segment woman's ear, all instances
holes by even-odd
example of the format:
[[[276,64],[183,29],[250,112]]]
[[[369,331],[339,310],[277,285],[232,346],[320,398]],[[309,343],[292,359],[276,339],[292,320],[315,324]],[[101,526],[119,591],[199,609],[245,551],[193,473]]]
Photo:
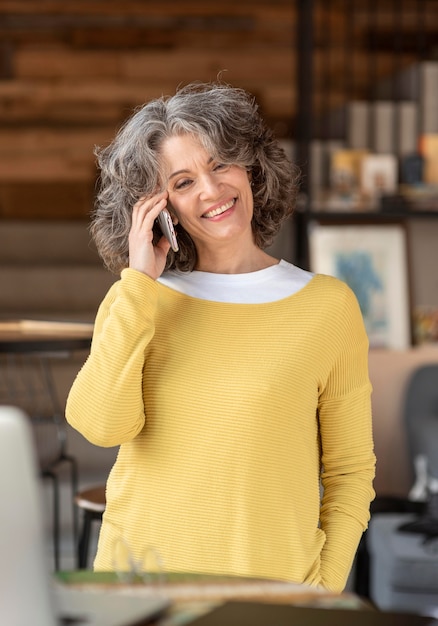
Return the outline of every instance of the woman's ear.
[[[178,218],[173,211],[168,209],[172,220],[173,225],[177,225],[179,222]]]
[[[179,222],[178,218],[170,201],[168,201],[167,204],[166,208],[170,215],[172,220],[172,223],[175,225],[179,223]]]

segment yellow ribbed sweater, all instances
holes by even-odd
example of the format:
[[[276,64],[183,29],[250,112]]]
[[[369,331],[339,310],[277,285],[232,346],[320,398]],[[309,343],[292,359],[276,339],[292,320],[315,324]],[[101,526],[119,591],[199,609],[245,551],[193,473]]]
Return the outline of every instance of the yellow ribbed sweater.
[[[98,311],[90,354],[71,388],[66,407],[67,421],[96,446],[121,446],[107,483],[107,502],[94,567],[99,570],[124,567],[116,543],[122,536],[137,563],[150,545],[157,548],[168,571],[190,571],[264,577],[317,584],[339,592],[344,587],[359,540],[368,523],[375,463],[373,450],[367,357],[368,343],[357,302],[348,286],[334,278],[317,274],[301,291],[279,301],[261,304],[229,304],[197,299],[172,290],[134,270],[126,269],[109,291]],[[321,477],[324,491],[322,502],[320,496]]]

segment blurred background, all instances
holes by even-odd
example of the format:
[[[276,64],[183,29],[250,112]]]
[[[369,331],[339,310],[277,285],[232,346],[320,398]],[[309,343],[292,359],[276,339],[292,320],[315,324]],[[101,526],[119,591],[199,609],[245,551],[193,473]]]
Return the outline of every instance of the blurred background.
[[[20,314],[24,309],[43,315],[51,312],[89,318],[112,279],[100,272],[99,262],[87,239],[86,228],[92,206],[97,173],[93,153],[94,146],[107,144],[134,107],[194,80],[207,81],[219,78],[253,92],[265,117],[303,172],[300,206],[292,223],[287,225],[278,240],[276,251],[301,266],[310,266],[308,224],[316,212],[353,214],[374,208],[377,192],[356,176],[360,152],[393,156],[390,163],[368,159],[369,167],[383,167],[373,178],[386,186],[385,206],[405,217],[406,200],[417,205],[416,217],[426,208],[436,208],[435,186],[422,186],[421,192],[400,194],[393,175],[396,169],[397,183],[421,180],[436,183],[437,83],[437,6],[435,0],[269,0],[212,3],[200,2],[131,0],[127,2],[92,0],[67,1],[3,0],[0,7],[0,242],[1,316]],[[418,219],[408,222],[414,241],[422,238],[423,246],[412,246],[412,263],[419,282],[414,284],[414,305],[438,305],[438,285],[429,285],[421,268],[435,259],[428,256],[432,246],[430,224]],[[419,156],[420,142],[430,164],[426,169]],[[45,273],[46,265],[57,265],[56,272]],[[78,266],[87,266],[86,281]]]
[[[226,0],[219,3],[191,0],[2,0],[0,4],[0,318],[93,321],[98,304],[115,278],[104,270],[87,232],[97,177],[93,147],[107,144],[135,107],[192,81],[222,80],[250,91],[256,97],[265,118],[303,173],[298,208],[273,245],[273,253],[313,270],[312,236],[315,226],[355,226],[359,242],[365,226],[397,226],[403,234],[401,263],[407,301],[392,303],[408,319],[409,337],[402,346],[378,346],[370,355],[378,465],[376,487],[378,493],[407,494],[414,476],[401,419],[404,389],[411,372],[420,364],[438,361],[438,250],[438,3],[434,0]],[[69,449],[78,460],[81,486],[103,481],[117,451],[97,449],[83,441],[76,433],[68,431]],[[54,373],[61,406],[86,353],[78,353],[55,363]],[[73,556],[68,488],[63,492],[64,566]]]

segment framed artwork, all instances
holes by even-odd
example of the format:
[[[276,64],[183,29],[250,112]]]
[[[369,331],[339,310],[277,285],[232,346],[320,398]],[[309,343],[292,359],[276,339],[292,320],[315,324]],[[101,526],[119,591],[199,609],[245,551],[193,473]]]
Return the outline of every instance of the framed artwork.
[[[327,225],[314,222],[310,224],[309,241],[310,268],[313,272],[333,275],[347,283],[357,297],[369,338],[371,348],[405,349],[411,345],[411,324],[406,232],[403,224],[359,224]]]

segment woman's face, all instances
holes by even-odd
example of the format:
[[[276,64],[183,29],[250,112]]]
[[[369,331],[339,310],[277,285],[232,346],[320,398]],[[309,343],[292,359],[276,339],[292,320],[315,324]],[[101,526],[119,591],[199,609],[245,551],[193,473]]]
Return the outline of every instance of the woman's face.
[[[226,165],[212,159],[197,139],[191,135],[169,137],[162,145],[161,155],[166,177],[165,183],[169,194],[169,208],[177,217],[181,225],[193,239],[199,256],[205,250],[213,249],[221,244],[238,243],[240,247],[254,246],[251,224],[253,213],[253,198],[248,173],[244,168],[234,165]]]

